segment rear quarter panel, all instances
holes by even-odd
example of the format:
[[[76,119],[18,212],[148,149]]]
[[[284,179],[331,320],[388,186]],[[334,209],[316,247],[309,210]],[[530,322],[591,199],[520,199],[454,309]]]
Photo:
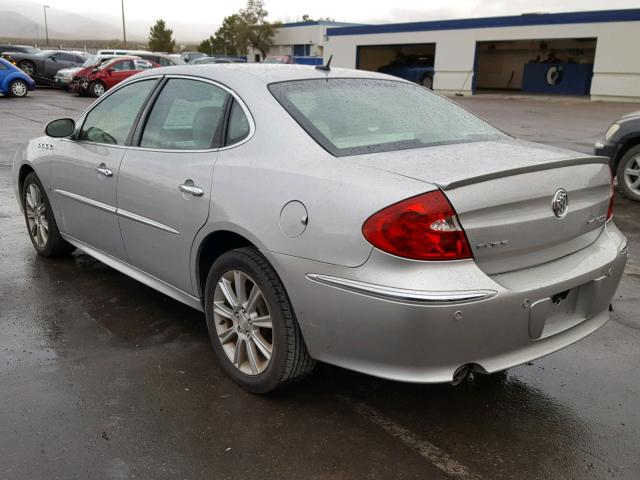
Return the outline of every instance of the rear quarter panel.
[[[265,85],[262,92],[255,88],[238,92],[250,109],[256,125],[255,134],[249,141],[237,147],[221,151],[214,168],[211,213],[208,223],[196,237],[192,258],[195,265],[199,245],[210,232],[221,230],[232,231],[244,236],[259,248],[278,253],[349,267],[356,267],[366,262],[373,248],[361,234],[362,223],[375,212],[402,199],[432,190],[434,186],[418,180],[376,169],[364,167],[346,158],[336,158],[320,147],[292,118],[271,95]],[[304,203],[308,216],[308,223],[303,233],[294,239],[286,235],[280,227],[280,218],[284,205],[293,200]]]

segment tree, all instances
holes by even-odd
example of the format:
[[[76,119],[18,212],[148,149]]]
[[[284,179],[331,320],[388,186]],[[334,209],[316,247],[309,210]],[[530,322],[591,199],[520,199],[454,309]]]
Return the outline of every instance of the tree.
[[[218,54],[233,56],[242,55],[246,53],[246,46],[239,37],[239,32],[244,30],[241,24],[242,22],[238,14],[225,17],[221,26],[214,35],[202,41],[198,50],[209,55]]]
[[[161,52],[173,52],[175,45],[175,41],[172,36],[173,34],[173,30],[167,28],[164,20],[159,19],[150,29],[148,40],[150,50]]]
[[[335,20],[329,17],[319,17],[316,21],[307,14],[303,14],[305,15],[302,15],[301,22],[310,22],[319,21],[334,22]]]
[[[279,27],[281,23],[269,23],[266,19],[268,13],[264,7],[264,2],[261,0],[248,0],[245,8],[240,10],[238,14],[240,21],[238,25],[238,36],[239,44],[247,47],[251,47],[261,52],[262,56],[266,57],[274,43],[273,38],[275,34],[275,29]]]

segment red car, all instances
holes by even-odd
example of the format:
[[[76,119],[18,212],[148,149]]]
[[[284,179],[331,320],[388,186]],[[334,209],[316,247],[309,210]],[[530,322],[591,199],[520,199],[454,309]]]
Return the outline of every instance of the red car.
[[[160,64],[146,60],[130,58],[118,58],[103,63],[96,67],[89,67],[80,71],[74,78],[72,85],[72,90],[81,95],[88,94],[95,97],[99,97],[111,88],[131,76],[144,70],[160,67]]]

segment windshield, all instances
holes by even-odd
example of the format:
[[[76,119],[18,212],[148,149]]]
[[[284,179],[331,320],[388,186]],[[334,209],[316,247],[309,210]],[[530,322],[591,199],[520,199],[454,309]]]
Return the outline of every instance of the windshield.
[[[348,78],[307,80],[276,83],[269,86],[273,95],[304,129],[323,147],[335,156],[340,156],[425,147],[433,145],[478,141],[507,137],[506,135],[451,101],[415,84],[390,80]]]
[[[57,51],[51,50],[41,50],[43,51],[38,51],[37,54],[39,56],[48,56],[57,53]]]
[[[82,67],[89,67],[98,64],[100,61],[100,57],[98,56],[93,55],[93,56],[88,57],[86,61],[82,64]]]

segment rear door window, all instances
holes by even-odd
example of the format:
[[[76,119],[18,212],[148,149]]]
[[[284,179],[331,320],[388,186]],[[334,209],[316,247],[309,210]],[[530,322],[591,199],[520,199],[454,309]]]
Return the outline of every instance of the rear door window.
[[[154,104],[143,131],[140,143],[140,147],[162,149],[185,150],[204,150],[219,146],[225,108],[230,95],[221,88],[207,82],[188,79],[170,79],[166,84]]]

